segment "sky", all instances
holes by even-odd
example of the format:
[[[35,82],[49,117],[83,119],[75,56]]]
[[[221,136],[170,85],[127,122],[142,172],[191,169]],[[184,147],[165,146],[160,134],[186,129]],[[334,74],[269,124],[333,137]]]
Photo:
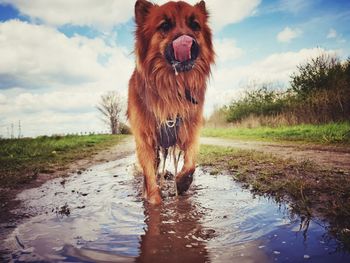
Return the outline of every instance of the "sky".
[[[101,95],[109,91],[117,91],[126,104],[128,81],[134,68],[135,60],[133,52],[134,42],[134,1],[130,0],[0,0],[0,137],[18,136],[20,130],[21,136],[31,136],[88,132],[102,132],[108,129],[102,121],[96,107]],[[283,88],[288,88],[291,73],[296,71],[298,65],[325,52],[346,60],[350,55],[350,0],[205,0],[210,14],[210,23],[214,37],[214,46],[217,57],[208,86],[204,115],[209,116],[213,109],[240,97],[245,89],[256,83],[274,83]],[[161,4],[167,1],[154,0],[153,3]],[[197,2],[192,0],[188,2],[192,4]]]

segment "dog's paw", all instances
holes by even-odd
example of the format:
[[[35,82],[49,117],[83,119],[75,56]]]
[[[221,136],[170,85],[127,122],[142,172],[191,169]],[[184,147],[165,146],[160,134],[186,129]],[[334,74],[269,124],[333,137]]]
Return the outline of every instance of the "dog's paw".
[[[191,174],[184,175],[176,178],[177,193],[180,195],[187,191],[189,188],[193,180],[193,173],[189,173]]]
[[[147,195],[147,199],[150,204],[155,205],[160,205],[162,203],[162,199],[161,197],[159,188],[156,189]]]

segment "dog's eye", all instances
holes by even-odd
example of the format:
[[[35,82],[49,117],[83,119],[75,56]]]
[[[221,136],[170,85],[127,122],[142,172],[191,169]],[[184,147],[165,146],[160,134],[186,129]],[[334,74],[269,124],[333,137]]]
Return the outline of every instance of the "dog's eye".
[[[165,21],[157,28],[160,30],[164,32],[168,32],[172,27],[172,26],[171,22],[167,21]]]
[[[191,20],[189,23],[189,27],[194,31],[199,31],[201,28],[200,24],[196,21],[195,20]]]

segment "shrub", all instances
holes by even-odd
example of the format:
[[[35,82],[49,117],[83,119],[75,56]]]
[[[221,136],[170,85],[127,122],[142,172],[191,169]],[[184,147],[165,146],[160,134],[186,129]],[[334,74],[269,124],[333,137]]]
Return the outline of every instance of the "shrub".
[[[263,125],[276,124],[280,121],[282,125],[309,123],[317,124],[350,120],[350,58],[342,63],[338,58],[323,54],[316,58],[310,60],[299,66],[297,71],[291,75],[290,87],[287,91],[279,92],[266,85],[257,86],[254,90],[247,91],[242,98],[234,101],[215,113],[225,115],[227,122],[240,123],[247,119],[254,120],[255,123],[259,123]]]
[[[121,134],[125,134],[126,135],[131,134],[131,130],[129,126],[124,123],[120,123],[119,129],[119,133]]]
[[[240,121],[245,118],[251,115],[259,116],[266,115],[276,115],[282,111],[284,104],[284,93],[278,92],[274,90],[269,90],[266,85],[262,85],[261,87],[255,90],[245,92],[244,96],[240,99],[232,102],[228,107],[227,114],[227,121],[232,122]]]
[[[298,66],[298,71],[292,74],[290,84],[293,91],[298,95],[303,97],[307,96],[312,93],[319,91],[326,90],[331,90],[338,86],[346,84],[345,82],[349,83],[346,79],[347,71],[349,71],[349,60],[343,63],[336,57],[324,54],[321,55],[303,64]]]

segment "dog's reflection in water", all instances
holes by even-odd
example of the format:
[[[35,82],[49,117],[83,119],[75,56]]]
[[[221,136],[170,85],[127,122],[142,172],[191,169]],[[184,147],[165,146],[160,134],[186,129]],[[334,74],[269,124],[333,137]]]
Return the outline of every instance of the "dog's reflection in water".
[[[182,196],[169,203],[165,202],[160,207],[155,207],[151,205],[145,204],[145,212],[147,228],[144,235],[141,236],[140,247],[140,254],[136,261],[137,262],[205,262],[209,261],[209,256],[204,242],[212,237],[214,231],[204,230],[200,223],[202,215],[187,196]]]

